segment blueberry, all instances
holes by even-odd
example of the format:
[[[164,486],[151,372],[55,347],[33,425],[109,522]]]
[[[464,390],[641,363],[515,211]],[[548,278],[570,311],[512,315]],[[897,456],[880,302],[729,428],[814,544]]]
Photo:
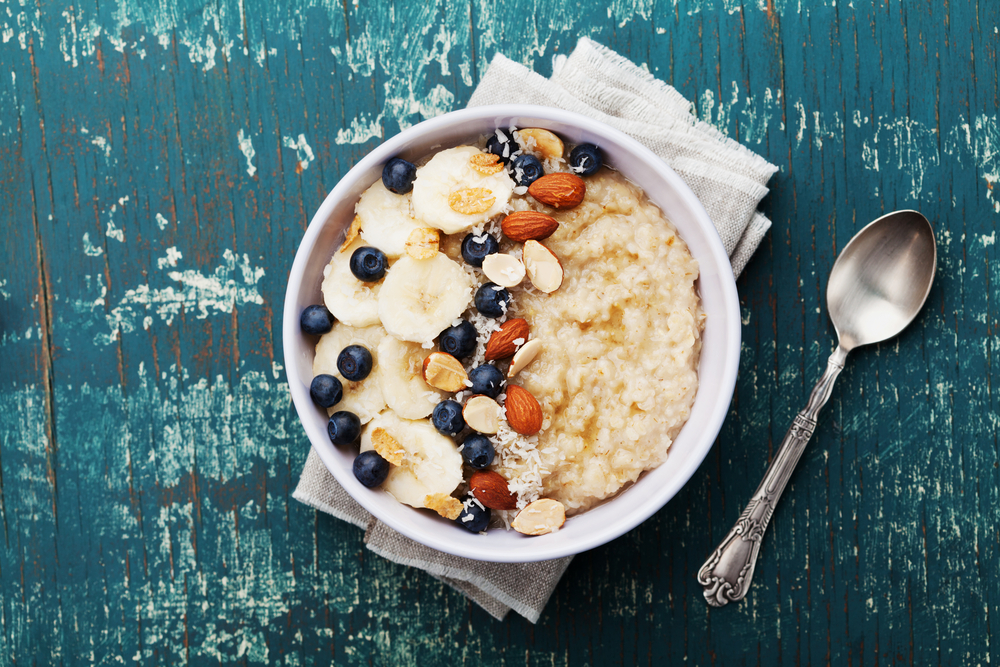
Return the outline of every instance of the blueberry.
[[[492,282],[487,282],[480,286],[475,295],[475,305],[477,309],[482,315],[493,318],[501,317],[506,311],[506,307],[511,302],[511,296],[508,290],[499,286]]]
[[[467,506],[463,508],[462,512],[456,520],[457,524],[470,531],[476,533],[481,532],[487,529],[491,516],[491,510],[481,506],[470,497],[466,502]]]
[[[343,389],[341,381],[332,375],[325,374],[321,374],[314,377],[311,383],[310,390],[310,394],[313,401],[321,407],[326,408],[333,406],[341,400],[343,396]]]
[[[491,235],[484,233],[478,236],[473,233],[467,235],[463,240],[461,247],[461,252],[464,260],[469,264],[476,267],[482,267],[483,261],[487,255],[499,252],[499,244],[496,238]],[[482,241],[477,241],[477,239],[482,239]]]
[[[374,488],[382,484],[385,480],[388,474],[390,467],[389,462],[373,450],[369,450],[358,455],[353,462],[353,471],[355,476],[361,484],[369,488]]]
[[[544,170],[540,161],[532,155],[525,154],[517,157],[513,162],[513,175],[518,185],[523,186],[529,186],[540,177],[544,175]]]
[[[434,426],[440,433],[450,436],[456,436],[464,429],[465,423],[461,404],[453,400],[444,400],[437,404],[434,409],[432,415],[432,421]]]
[[[310,305],[303,310],[300,317],[300,328],[305,334],[321,335],[331,331],[334,321],[334,317],[324,305]]]
[[[467,320],[463,320],[460,324],[450,327],[441,333],[439,340],[439,349],[459,359],[466,358],[475,351],[477,342],[477,332],[474,326]]]
[[[366,348],[360,345],[350,345],[342,350],[337,359],[337,368],[345,379],[352,381],[360,381],[366,378],[371,372],[373,362],[371,352]]]
[[[353,413],[348,411],[339,411],[332,414],[328,422],[327,429],[331,441],[336,445],[345,445],[350,444],[356,441],[360,434],[361,425],[359,417]]]
[[[396,194],[405,194],[412,190],[414,181],[416,176],[416,169],[415,165],[402,159],[397,157],[390,160],[384,165],[382,172],[382,181],[384,186],[390,191]]]
[[[481,434],[474,434],[465,438],[463,442],[462,455],[466,463],[471,467],[478,470],[486,469],[493,461],[495,454],[495,449],[491,441],[485,436]]]
[[[581,176],[590,176],[599,170],[603,164],[602,154],[599,148],[593,144],[580,144],[573,149],[570,154],[569,163],[574,172]]]
[[[374,282],[380,280],[385,274],[388,264],[385,254],[376,248],[369,246],[364,246],[355,250],[350,259],[350,270],[358,280],[365,282]]]
[[[494,366],[490,364],[483,364],[469,372],[469,379],[472,383],[471,390],[473,394],[481,394],[495,399],[501,392],[504,382],[503,374]]]
[[[509,135],[505,134],[505,140],[500,140],[495,131],[487,140],[485,149],[489,152],[499,156],[503,164],[508,164],[512,153],[519,149],[517,146],[511,142]]]

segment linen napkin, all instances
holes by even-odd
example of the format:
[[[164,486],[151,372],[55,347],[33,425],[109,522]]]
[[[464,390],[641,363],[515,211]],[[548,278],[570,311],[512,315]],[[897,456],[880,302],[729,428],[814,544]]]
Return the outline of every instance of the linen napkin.
[[[778,168],[692,115],[692,105],[679,92],[613,51],[583,37],[570,56],[557,56],[552,77],[547,79],[498,53],[472,96],[469,107],[501,103],[527,103],[561,108],[593,117],[632,136],[666,161],[698,196],[718,230],[737,276],[771,225],[755,208],[768,190],[765,183]],[[395,562],[422,569],[470,598],[499,620],[511,609],[535,623],[572,557],[526,564],[498,564],[471,560],[438,552],[401,535],[377,521],[342,489],[314,451],[310,451],[293,498],[364,529],[368,549]]]

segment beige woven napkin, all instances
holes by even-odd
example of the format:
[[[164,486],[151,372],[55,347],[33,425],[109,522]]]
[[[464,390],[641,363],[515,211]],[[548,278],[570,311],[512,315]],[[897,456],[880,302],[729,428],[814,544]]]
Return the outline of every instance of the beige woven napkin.
[[[552,78],[545,78],[498,54],[470,100],[469,107],[503,103],[522,103],[558,107],[593,117],[632,136],[666,161],[691,188],[704,205],[721,236],[736,275],[740,273],[771,224],[755,209],[767,191],[766,183],[777,168],[692,115],[690,103],[679,92],[612,51],[584,37],[570,56],[556,57]],[[367,548],[395,562],[423,569],[473,600],[496,618],[502,619],[510,608],[535,623],[572,557],[528,564],[500,564],[479,562],[438,552],[398,534],[374,519],[342,489],[314,451],[310,452],[293,498],[364,529]]]

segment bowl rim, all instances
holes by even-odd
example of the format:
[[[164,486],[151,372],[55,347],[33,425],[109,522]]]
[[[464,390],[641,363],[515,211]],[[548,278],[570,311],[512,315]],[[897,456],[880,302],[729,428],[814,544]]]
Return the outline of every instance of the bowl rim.
[[[315,409],[308,394],[308,382],[301,377],[295,363],[288,363],[297,353],[295,342],[300,334],[297,304],[306,268],[318,238],[338,203],[364,175],[404,150],[407,145],[425,134],[466,122],[518,117],[557,123],[571,123],[582,131],[608,138],[657,173],[672,189],[706,233],[707,252],[700,255],[699,260],[709,255],[719,267],[730,267],[730,261],[716,229],[704,207],[687,185],[660,157],[628,135],[598,120],[558,108],[517,104],[505,104],[460,109],[423,121],[382,142],[354,165],[328,194],[311,219],[297,250],[289,274],[283,308],[282,337],[286,376],[294,407],[311,444],[328,470],[351,497],[376,518],[403,535],[433,549],[473,560],[497,562],[528,562],[548,560],[581,553],[620,537],[664,507],[691,478],[707,456],[720,432],[734,394],[741,347],[740,310],[735,278],[730,272],[719,281],[723,309],[729,313],[722,336],[727,352],[719,379],[720,392],[707,418],[698,425],[700,435],[683,465],[637,507],[604,529],[569,540],[543,540],[527,538],[538,544],[527,553],[520,549],[513,553],[498,552],[485,538],[478,549],[464,545],[461,550],[446,538],[417,531],[412,525],[384,512],[364,493],[351,493],[352,486],[362,487],[352,479],[340,479],[351,471],[343,471],[335,459],[336,450],[325,434],[314,427],[302,411]]]

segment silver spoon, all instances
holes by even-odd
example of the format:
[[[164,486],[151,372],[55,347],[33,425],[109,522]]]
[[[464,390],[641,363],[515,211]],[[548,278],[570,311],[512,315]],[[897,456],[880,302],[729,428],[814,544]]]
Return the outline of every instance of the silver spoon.
[[[842,251],[833,266],[827,288],[827,306],[839,339],[838,346],[829,359],[826,371],[812,390],[807,406],[796,416],[761,483],[735,525],[699,571],[697,579],[704,588],[704,597],[710,606],[720,607],[744,597],[750,585],[762,539],[777,503],[815,427],[818,413],[830,397],[834,382],[842,370],[848,353],[855,347],[883,341],[900,333],[920,311],[930,290],[936,267],[936,250],[934,233],[927,219],[916,211],[897,211],[876,219],[857,233]]]

